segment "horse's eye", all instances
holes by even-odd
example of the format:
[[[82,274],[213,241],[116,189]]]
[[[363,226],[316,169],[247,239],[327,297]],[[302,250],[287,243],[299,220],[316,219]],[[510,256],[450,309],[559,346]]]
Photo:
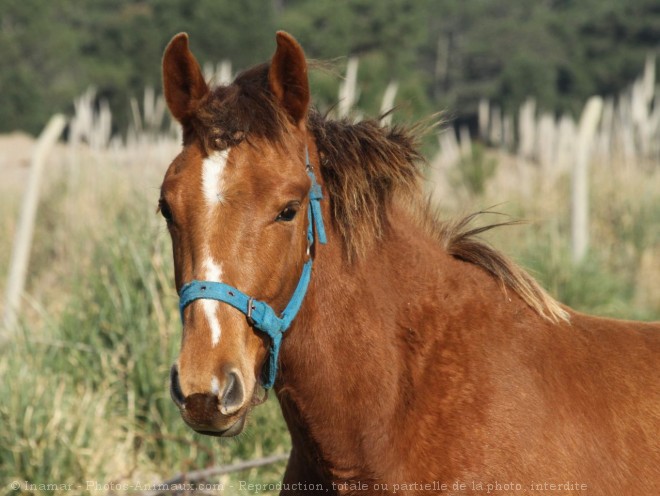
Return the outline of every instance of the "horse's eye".
[[[292,221],[295,217],[298,212],[299,208],[299,204],[297,202],[288,205],[280,212],[276,219],[277,221],[286,222]]]
[[[168,224],[172,222],[172,214],[171,210],[169,206],[163,199],[159,200],[159,204],[158,209]]]

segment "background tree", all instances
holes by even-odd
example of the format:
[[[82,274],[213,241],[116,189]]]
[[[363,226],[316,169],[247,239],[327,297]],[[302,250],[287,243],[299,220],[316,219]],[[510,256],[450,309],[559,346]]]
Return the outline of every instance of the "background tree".
[[[87,0],[0,0],[0,87],[4,94],[0,102],[0,131],[19,129],[36,132],[54,111],[70,111],[73,98],[91,85],[97,88],[99,97],[110,101],[117,131],[126,128],[129,96],[140,97],[146,85],[160,87],[160,61],[165,43],[178,31],[190,31],[193,48],[203,63],[230,59],[236,70],[266,59],[273,52],[273,34],[276,29],[287,29],[297,37],[311,58],[330,59],[354,55],[360,57],[360,107],[377,114],[384,87],[393,79],[400,83],[397,102],[407,116],[416,117],[444,109],[462,120],[474,117],[478,99],[485,96],[512,110],[527,96],[535,96],[541,109],[576,112],[589,94],[615,95],[641,71],[644,58],[660,48],[660,4],[655,0],[547,0],[527,3],[516,0],[443,0],[346,0],[341,2],[294,0],[247,0],[240,2],[225,0]],[[338,78],[322,71],[312,74],[316,102],[324,108],[336,103]]]

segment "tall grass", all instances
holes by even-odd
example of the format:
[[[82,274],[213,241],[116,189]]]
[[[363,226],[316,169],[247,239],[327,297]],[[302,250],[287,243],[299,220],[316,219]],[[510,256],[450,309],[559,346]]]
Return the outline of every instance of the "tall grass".
[[[161,481],[178,472],[289,450],[289,440],[276,403],[272,400],[252,414],[249,431],[237,440],[221,441],[197,435],[185,427],[168,393],[168,370],[178,351],[180,327],[176,294],[173,288],[169,240],[159,218],[154,214],[161,169],[149,164],[152,173],[136,172],[112,161],[97,168],[91,156],[86,168],[81,170],[75,185],[54,177],[42,199],[28,292],[33,295],[18,334],[14,335],[0,361],[0,395],[7,400],[0,403],[0,486],[6,489],[12,481],[83,484],[79,492],[85,492],[85,481],[113,482],[138,481],[143,484]],[[261,482],[277,481],[284,467],[280,464],[257,473]],[[233,478],[246,478],[250,473],[238,473]]]
[[[643,320],[660,320],[660,198],[660,169],[641,169],[595,167],[591,174],[591,223],[589,227],[592,241],[588,255],[582,263],[574,264],[571,259],[570,242],[570,186],[568,173],[561,176],[549,186],[542,171],[538,169],[518,183],[510,179],[520,173],[517,161],[499,154],[498,177],[489,183],[484,194],[476,199],[476,205],[483,207],[499,204],[495,209],[528,222],[524,225],[492,231],[490,239],[493,244],[528,268],[557,299],[580,311],[613,317]]]

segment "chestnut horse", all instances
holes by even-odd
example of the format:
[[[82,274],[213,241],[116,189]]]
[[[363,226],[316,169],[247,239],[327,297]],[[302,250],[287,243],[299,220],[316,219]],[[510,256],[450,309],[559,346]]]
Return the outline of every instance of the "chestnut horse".
[[[587,316],[556,303],[523,270],[475,237],[486,228],[470,229],[468,220],[438,222],[424,199],[414,132],[373,122],[332,121],[311,110],[306,58],[300,46],[290,35],[279,31],[273,60],[241,73],[230,86],[209,88],[189,47],[187,34],[176,35],[165,50],[163,62],[164,92],[170,111],[183,127],[183,148],[165,174],[159,204],[172,238],[176,286],[181,297],[183,332],[180,355],[171,372],[171,394],[185,422],[199,433],[230,437],[242,432],[247,415],[273,383],[293,443],[282,485],[282,494],[314,494],[317,489],[334,494],[531,494],[660,495],[660,326]]]

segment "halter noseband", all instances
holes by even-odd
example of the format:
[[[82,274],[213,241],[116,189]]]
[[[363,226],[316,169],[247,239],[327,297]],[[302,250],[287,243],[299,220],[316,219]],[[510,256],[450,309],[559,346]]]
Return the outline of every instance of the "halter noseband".
[[[181,288],[179,305],[182,323],[184,322],[184,309],[192,302],[199,299],[213,299],[230,305],[245,314],[249,324],[255,328],[267,334],[271,338],[271,343],[268,360],[262,372],[262,384],[264,388],[269,389],[273,386],[277,373],[277,364],[280,347],[284,332],[288,329],[300,309],[310,281],[313,260],[311,256],[305,263],[297,286],[284,310],[279,317],[267,303],[252,298],[234,287],[224,283],[212,281],[202,281],[194,280],[186,284]],[[309,193],[310,203],[308,210],[308,226],[307,230],[308,252],[314,242],[315,232],[321,245],[327,242],[321,211],[320,201],[323,197],[321,187],[317,182],[309,156],[307,146],[305,150],[306,160],[306,170],[311,180],[312,185]]]

